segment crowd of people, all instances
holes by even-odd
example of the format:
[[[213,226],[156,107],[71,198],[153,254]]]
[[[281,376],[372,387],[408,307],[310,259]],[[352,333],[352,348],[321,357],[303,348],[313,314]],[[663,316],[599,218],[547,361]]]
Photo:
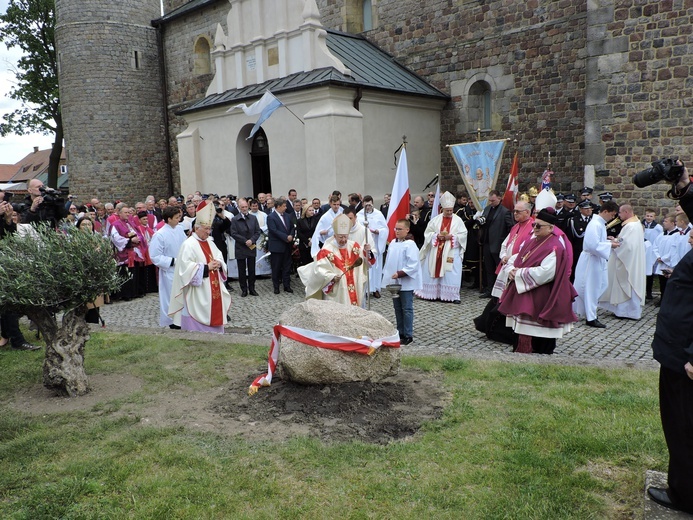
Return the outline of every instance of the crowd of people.
[[[251,198],[197,193],[157,200],[153,195],[131,205],[121,201],[103,203],[95,198],[83,203],[48,192],[39,180],[30,181],[26,199],[20,204],[2,203],[3,234],[14,221],[16,233],[30,232],[32,222],[45,221],[58,228],[88,226],[112,243],[115,260],[127,280],[117,294],[105,295],[104,302],[135,299],[154,291],[160,293],[160,326],[195,330],[199,327],[214,327],[217,332],[229,321],[231,281],[237,278],[240,297],[258,296],[255,286],[257,276],[270,276],[275,294],[292,291],[291,276],[298,273],[306,289],[306,296],[363,306],[368,298],[379,298],[386,285],[403,285],[397,302],[407,322],[397,323],[403,342],[413,342],[413,298],[460,304],[460,289],[479,289],[481,298],[492,298],[485,312],[501,312],[517,350],[552,353],[556,341],[581,316],[589,327],[605,327],[596,316],[599,308],[625,319],[640,319],[643,302],[652,298],[653,281],[656,276],[663,295],[668,277],[687,250],[690,225],[680,207],[659,224],[655,210],[647,209],[641,222],[628,204],[618,206],[609,192],[599,195],[599,205],[592,201],[593,190],[585,187],[579,196],[557,194],[538,207],[536,189],[520,197],[512,211],[502,205],[499,191],[489,190],[486,207],[480,212],[466,193],[443,193],[434,209],[435,192],[414,196],[404,223],[395,223],[395,239],[388,245],[389,193],[377,209],[373,196],[350,193],[344,204],[339,190],[331,193],[324,204],[320,198],[299,198],[296,190],[290,189],[285,198],[262,192]],[[562,285],[564,270],[569,282],[555,298],[563,323],[537,311],[559,279]],[[408,244],[396,270],[385,268],[389,250],[399,242],[411,241],[417,253],[417,272],[412,271],[413,249]],[[544,248],[535,247],[541,242],[552,246],[536,265],[528,266]],[[207,303],[216,305],[213,319],[201,310]],[[537,337],[550,337],[551,346],[538,346]],[[563,300],[570,302],[573,312],[565,312]],[[524,310],[510,303],[523,301]],[[482,328],[491,338],[497,332]],[[32,345],[16,339],[17,345]]]
[[[559,339],[582,317],[588,327],[605,328],[598,318],[598,309],[623,319],[640,320],[644,303],[653,299],[655,276],[659,284],[661,309],[653,344],[655,358],[661,363],[660,404],[665,434],[670,453],[669,489],[649,488],[650,497],[665,506],[692,512],[690,483],[693,479],[690,443],[693,394],[693,341],[683,332],[689,331],[691,263],[693,196],[687,170],[669,194],[682,203],[657,223],[657,211],[648,207],[641,221],[629,203],[618,205],[609,192],[600,194],[598,204],[592,201],[593,189],[585,187],[579,196],[533,190],[519,198],[512,211],[501,204],[501,193],[489,189],[486,207],[480,212],[465,193],[442,193],[436,209],[434,192],[412,198],[407,216],[394,222],[394,238],[388,243],[389,193],[377,210],[372,196],[350,193],[344,205],[340,191],[333,191],[326,200],[300,198],[292,188],[285,198],[263,193],[247,198],[197,193],[157,201],[152,195],[137,203],[65,200],[37,180],[30,181],[24,201],[11,202],[9,193],[0,191],[0,240],[11,233],[30,234],[35,223],[44,222],[58,230],[71,226],[88,233],[99,233],[112,244],[115,260],[127,279],[118,294],[106,295],[90,305],[91,320],[98,320],[98,307],[115,299],[130,300],[154,291],[159,293],[161,327],[221,333],[230,318],[232,279],[238,279],[240,297],[256,296],[256,276],[270,274],[275,294],[293,291],[290,280],[294,272],[302,279],[307,296],[360,306],[386,288],[394,294],[393,303],[401,345],[413,342],[414,298],[459,304],[461,289],[476,289],[490,301],[475,325],[493,338],[504,337],[515,352],[552,354]],[[25,340],[18,326],[18,315],[1,313],[2,344],[21,350],[39,349]]]

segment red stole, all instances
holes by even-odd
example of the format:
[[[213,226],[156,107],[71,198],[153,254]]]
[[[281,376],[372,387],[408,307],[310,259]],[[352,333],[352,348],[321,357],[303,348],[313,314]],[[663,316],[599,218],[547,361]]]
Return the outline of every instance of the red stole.
[[[209,327],[215,327],[222,326],[224,317],[223,312],[222,297],[221,293],[219,272],[216,270],[213,271],[209,270],[209,276],[212,299],[210,322]],[[211,249],[207,241],[198,241],[206,259],[208,265],[214,258]]]
[[[353,268],[352,267],[358,258],[360,258],[360,247],[354,242],[354,247],[339,249],[339,256],[326,249],[321,249],[316,258],[317,261],[332,254],[331,263],[343,273],[346,280],[349,299],[351,305],[358,305],[358,298],[354,276]]]
[[[436,259],[434,278],[440,278],[445,275],[444,270],[444,266],[445,258],[443,257],[444,251],[444,247],[447,241],[439,241],[437,246]],[[452,220],[452,217],[443,217],[442,220],[441,228],[439,232],[441,234],[449,234]]]

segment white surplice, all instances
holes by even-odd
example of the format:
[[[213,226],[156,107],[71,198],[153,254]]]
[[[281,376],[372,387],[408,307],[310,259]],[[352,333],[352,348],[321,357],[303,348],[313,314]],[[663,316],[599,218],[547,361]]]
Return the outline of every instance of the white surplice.
[[[175,269],[175,265],[171,265],[172,260],[176,258],[182,244],[187,238],[183,230],[180,226],[172,227],[165,223],[153,236],[149,246],[149,251],[150,257],[154,265],[158,266],[158,276],[160,307],[160,327],[166,327],[174,323],[168,315],[172,285]]]
[[[576,267],[574,286],[578,294],[573,304],[573,311],[580,317],[585,317],[588,322],[597,319],[597,311],[599,299],[608,286],[608,277],[607,264],[611,251],[611,242],[607,240],[606,223],[600,215],[595,215],[588,224],[585,233],[582,250]]]
[[[617,317],[635,319],[640,319],[645,299],[645,256],[644,235],[642,225],[636,217],[632,217],[624,222],[622,229],[618,237],[622,244],[613,250],[608,262],[608,276],[609,282],[606,292],[599,298],[599,306],[614,313]]]

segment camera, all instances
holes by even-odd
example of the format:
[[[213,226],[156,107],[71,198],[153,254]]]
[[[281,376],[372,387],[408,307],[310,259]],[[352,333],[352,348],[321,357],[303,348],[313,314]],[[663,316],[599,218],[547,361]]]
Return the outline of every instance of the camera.
[[[51,203],[55,202],[58,195],[58,191],[52,188],[43,186],[38,189],[39,190],[44,201],[44,203]]]
[[[684,168],[683,164],[676,164],[679,158],[674,157],[670,158],[663,158],[652,163],[652,167],[638,173],[633,176],[633,182],[637,187],[642,188],[652,185],[663,180],[672,183],[677,182],[683,172]]]
[[[10,203],[13,196],[13,193],[11,192],[3,191],[4,195],[3,200],[3,202],[7,202]]]
[[[28,207],[26,203],[12,203],[11,205],[14,212],[16,212],[20,214],[24,212],[28,209]]]

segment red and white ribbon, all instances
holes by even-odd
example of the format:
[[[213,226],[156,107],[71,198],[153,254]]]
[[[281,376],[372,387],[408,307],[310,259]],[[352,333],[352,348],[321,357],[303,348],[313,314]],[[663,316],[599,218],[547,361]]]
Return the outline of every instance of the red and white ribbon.
[[[384,338],[376,339],[364,336],[357,338],[346,337],[294,327],[277,324],[273,329],[272,341],[268,358],[268,372],[255,379],[249,389],[249,395],[253,395],[261,386],[270,386],[277,363],[281,337],[284,336],[300,343],[316,347],[347,352],[353,352],[369,356],[382,346],[400,348],[400,340],[399,333]]]

